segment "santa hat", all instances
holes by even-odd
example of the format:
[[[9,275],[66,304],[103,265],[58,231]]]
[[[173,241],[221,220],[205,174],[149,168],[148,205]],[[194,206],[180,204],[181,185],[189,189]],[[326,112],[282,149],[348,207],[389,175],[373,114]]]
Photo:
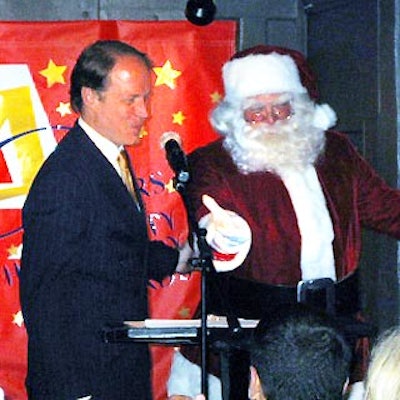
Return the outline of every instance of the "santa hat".
[[[261,94],[290,92],[296,94],[308,93],[311,99],[316,100],[318,96],[315,76],[302,54],[294,50],[281,47],[260,45],[237,53],[224,65],[222,69],[225,92],[225,100],[235,102],[240,101],[244,98]],[[315,105],[314,126],[323,129],[328,129],[336,123],[336,114],[328,104]]]

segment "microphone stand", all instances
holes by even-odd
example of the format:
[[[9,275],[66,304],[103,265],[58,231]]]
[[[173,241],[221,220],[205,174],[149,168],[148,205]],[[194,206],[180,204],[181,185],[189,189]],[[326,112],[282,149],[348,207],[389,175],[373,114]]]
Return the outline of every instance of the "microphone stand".
[[[206,397],[208,400],[208,376],[207,378],[208,363],[207,356],[208,344],[207,335],[208,337],[207,326],[207,282],[208,274],[215,269],[212,262],[212,251],[206,240],[207,229],[199,228],[191,202],[187,195],[186,186],[190,179],[187,172],[186,174],[181,172],[176,174],[173,181],[174,187],[179,193],[181,196],[187,211],[189,227],[196,236],[199,253],[199,257],[191,259],[191,264],[192,266],[201,270],[201,356],[201,391]]]

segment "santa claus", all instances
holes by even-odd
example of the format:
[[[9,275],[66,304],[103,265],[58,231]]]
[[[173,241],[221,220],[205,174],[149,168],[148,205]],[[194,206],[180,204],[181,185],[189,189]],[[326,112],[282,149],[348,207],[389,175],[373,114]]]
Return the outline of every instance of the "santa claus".
[[[293,50],[261,45],[238,53],[222,67],[225,96],[211,114],[210,120],[213,127],[222,136],[218,140],[193,152],[189,157],[193,180],[188,188],[201,225],[207,229],[207,241],[214,251],[214,264],[217,270],[225,273],[216,275],[210,288],[210,312],[232,314],[237,317],[260,318],[272,306],[300,301],[318,306],[339,317],[352,317],[359,312],[357,273],[361,247],[361,229],[365,227],[400,238],[400,192],[388,186],[357,151],[345,134],[330,130],[336,123],[336,113],[326,104],[319,104],[315,77],[302,54]],[[200,389],[189,371],[194,368],[192,352],[184,350],[175,355],[169,385],[169,394],[195,395]],[[211,378],[209,400],[221,398],[218,378]],[[354,371],[353,382],[363,378]]]

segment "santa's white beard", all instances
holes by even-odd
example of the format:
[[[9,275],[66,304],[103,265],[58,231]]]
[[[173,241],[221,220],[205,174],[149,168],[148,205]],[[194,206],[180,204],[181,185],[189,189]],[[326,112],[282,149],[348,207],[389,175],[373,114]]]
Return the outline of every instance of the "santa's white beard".
[[[312,125],[314,110],[313,106],[308,103],[293,104],[295,113],[289,120],[279,121],[272,125],[264,123],[253,125],[238,120],[234,125],[234,130],[226,135],[224,146],[230,153],[234,162],[242,173],[246,173],[268,171],[281,175],[289,169],[299,170],[314,163],[323,150],[325,142],[325,136],[324,131]]]

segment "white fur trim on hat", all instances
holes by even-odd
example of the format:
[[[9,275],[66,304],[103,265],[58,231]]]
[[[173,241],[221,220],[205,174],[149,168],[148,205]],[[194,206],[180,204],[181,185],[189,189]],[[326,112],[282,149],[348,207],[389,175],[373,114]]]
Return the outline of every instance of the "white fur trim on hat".
[[[224,83],[226,100],[231,101],[240,100],[244,98],[261,94],[278,93],[290,92],[299,94],[303,93],[307,93],[307,89],[302,85],[297,67],[293,59],[289,56],[276,53],[272,53],[267,55],[261,54],[252,54],[242,58],[234,59],[226,63],[223,67],[223,79]]]
[[[335,111],[327,104],[323,104],[319,105],[315,105],[315,111],[313,121],[313,126],[314,126],[323,130],[327,130],[335,125],[337,121],[337,117]]]

